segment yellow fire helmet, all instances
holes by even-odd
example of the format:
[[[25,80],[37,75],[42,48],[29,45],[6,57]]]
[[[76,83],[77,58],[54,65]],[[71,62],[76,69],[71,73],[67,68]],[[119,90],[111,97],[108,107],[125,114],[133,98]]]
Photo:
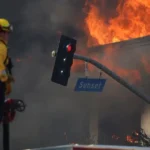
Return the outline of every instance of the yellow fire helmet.
[[[12,26],[9,22],[9,21],[3,18],[0,18],[0,33],[1,31],[6,32],[12,32],[13,31],[13,27]]]

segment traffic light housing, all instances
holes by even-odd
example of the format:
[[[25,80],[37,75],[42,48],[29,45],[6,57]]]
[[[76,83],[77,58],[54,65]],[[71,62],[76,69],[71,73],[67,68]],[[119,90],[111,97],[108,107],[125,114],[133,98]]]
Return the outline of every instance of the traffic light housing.
[[[62,35],[60,39],[60,41],[57,53],[55,62],[52,75],[51,80],[51,81],[64,86],[67,86],[68,80],[70,76],[71,67],[73,63],[73,57],[76,50],[76,40],[72,38],[68,37],[64,35]]]

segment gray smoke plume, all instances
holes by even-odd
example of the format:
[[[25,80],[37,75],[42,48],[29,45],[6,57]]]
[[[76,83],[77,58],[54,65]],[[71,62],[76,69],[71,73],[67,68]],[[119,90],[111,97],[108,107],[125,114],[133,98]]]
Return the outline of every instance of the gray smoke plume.
[[[77,0],[38,0],[40,1],[33,0],[22,2],[14,0],[12,6],[9,5],[11,12],[6,15],[2,15],[10,19],[14,23],[15,29],[10,42],[11,48],[10,53],[14,60],[14,75],[16,79],[11,97],[16,98],[22,98],[27,103],[27,108],[25,112],[17,115],[15,120],[11,125],[11,143],[12,149],[19,150],[26,148],[42,147],[46,146],[57,145],[72,143],[86,143],[86,139],[88,138],[89,114],[95,109],[97,109],[99,113],[99,122],[100,136],[103,131],[107,136],[108,140],[106,140],[105,144],[113,144],[111,138],[112,134],[116,133],[122,137],[131,131],[140,126],[140,114],[143,103],[134,95],[107,76],[108,75],[103,74],[103,78],[107,78],[107,82],[103,93],[75,93],[73,90],[78,77],[84,77],[84,66],[81,66],[79,72],[73,72],[71,78],[70,78],[68,87],[62,87],[51,82],[50,80],[54,63],[54,61],[51,57],[50,54],[53,49],[57,49],[60,35],[59,34],[60,32],[67,35],[78,39],[77,51],[80,52],[85,45],[81,42],[86,40],[86,35],[83,30],[82,26],[84,22],[84,18],[86,14],[84,14],[82,9],[84,6],[85,1]],[[99,73],[94,71],[89,77],[98,77]],[[6,7],[6,0],[4,1],[2,6]],[[108,6],[111,8],[117,6]],[[124,143],[123,137],[121,143]],[[16,58],[19,61],[15,61]],[[105,7],[109,5],[108,3]]]

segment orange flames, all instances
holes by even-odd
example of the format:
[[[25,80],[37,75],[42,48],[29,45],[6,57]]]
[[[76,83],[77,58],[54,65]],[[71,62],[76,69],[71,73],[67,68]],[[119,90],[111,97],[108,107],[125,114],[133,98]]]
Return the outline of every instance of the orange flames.
[[[126,141],[130,143],[135,144],[139,143],[139,141],[132,138],[132,136],[127,135],[126,137]]]
[[[108,9],[105,5],[105,1],[103,0],[93,0],[91,4],[88,0],[86,2],[85,8],[86,7],[87,16],[85,19],[86,31],[88,35],[88,46],[104,45],[105,44],[111,43],[118,42],[135,38],[143,37],[149,35],[150,35],[150,0],[118,0],[118,4],[115,10],[116,13],[111,16],[107,17],[101,14],[101,7],[104,7],[105,11],[105,13]],[[140,72],[136,69],[125,69],[121,67],[116,63],[113,60],[114,55],[113,47],[109,47],[105,50],[105,53],[104,57],[100,59],[96,56],[94,56],[94,58],[102,63],[110,69],[112,70],[121,76],[130,79],[132,78],[132,82],[136,82],[141,80]],[[150,73],[150,64],[147,59],[149,59],[149,58],[142,56],[141,61],[144,66],[145,70],[149,73]],[[96,7],[100,5],[102,6],[100,7]]]
[[[139,143],[138,139],[136,139],[129,135],[128,134],[125,138],[125,141],[132,144],[138,144]],[[114,134],[113,136],[112,134],[112,139],[117,140],[121,139],[120,138],[120,137]]]
[[[120,0],[116,10],[118,15],[115,17],[109,19],[106,24],[106,19],[102,16],[100,15],[100,11],[96,5],[92,4],[90,4],[88,15],[86,19],[85,20],[87,27],[91,36],[96,39],[97,43],[93,43],[94,45],[97,44],[101,44],[99,45],[117,42],[134,38],[142,37],[148,35],[150,35],[150,8],[150,1],[148,0],[125,0],[123,4],[122,2],[124,1]]]

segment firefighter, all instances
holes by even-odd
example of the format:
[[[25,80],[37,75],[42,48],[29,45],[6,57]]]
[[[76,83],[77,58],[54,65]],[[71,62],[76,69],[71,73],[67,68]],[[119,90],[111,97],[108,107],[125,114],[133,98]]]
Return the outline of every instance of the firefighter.
[[[1,122],[3,115],[4,110],[4,106],[5,96],[10,94],[11,92],[11,83],[13,80],[13,79],[10,73],[9,74],[9,69],[7,68],[8,64],[10,67],[8,54],[8,50],[7,46],[10,33],[12,31],[12,27],[8,20],[1,18],[0,19],[0,122]]]

